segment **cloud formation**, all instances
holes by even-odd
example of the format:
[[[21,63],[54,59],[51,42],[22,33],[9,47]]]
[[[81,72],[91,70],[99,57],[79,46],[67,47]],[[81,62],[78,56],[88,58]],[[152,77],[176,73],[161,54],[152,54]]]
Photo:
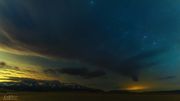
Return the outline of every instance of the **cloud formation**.
[[[5,62],[0,61],[0,68],[12,69],[16,70],[20,70],[20,68],[16,66],[12,66],[8,64]]]
[[[106,72],[101,70],[89,70],[86,68],[64,68],[60,69],[48,69],[44,70],[45,73],[52,74],[61,74],[59,75],[64,74],[75,76],[79,76],[85,79],[90,79],[97,78],[103,76],[107,75],[106,74]]]
[[[52,80],[56,79],[56,78],[49,76],[46,74],[41,72],[41,69],[40,69],[33,67],[26,67],[18,66],[14,66],[2,61],[1,63],[0,61],[0,75],[1,73],[0,78],[1,78],[0,81],[2,82],[6,81],[4,82],[11,82],[9,81],[11,77],[12,78],[20,78],[18,77],[24,78],[37,79],[48,80]]]
[[[90,71],[84,68],[64,68],[59,71],[61,73],[78,76],[85,78],[90,78],[99,77],[105,75],[105,71],[104,73],[103,70],[108,70],[133,79],[135,81],[139,81],[139,75],[141,70],[150,67],[160,64],[159,62],[150,61],[151,59],[159,56],[163,53],[167,51],[165,46],[165,49],[158,48],[148,49],[142,52],[140,50],[142,46],[142,42],[138,40],[136,35],[140,32],[136,32],[137,26],[140,22],[144,22],[148,23],[146,27],[150,28],[154,32],[164,32],[162,28],[171,27],[171,22],[169,25],[165,24],[159,25],[157,21],[162,21],[162,18],[151,18],[150,22],[147,18],[145,18],[149,16],[143,16],[144,20],[140,21],[139,20],[144,12],[150,9],[145,9],[141,6],[138,6],[139,3],[132,3],[131,1],[129,5],[134,5],[136,9],[130,7],[127,9],[129,13],[136,14],[136,17],[131,17],[126,15],[123,10],[123,5],[127,5],[128,2],[125,0],[121,0],[117,2],[122,6],[116,5],[115,1],[109,2],[110,5],[114,5],[114,7],[106,6],[102,5],[97,8],[97,11],[92,12],[88,5],[90,4],[84,0],[80,0],[76,1],[70,0],[66,1],[62,0],[55,0],[51,1],[45,0],[26,0],[28,1],[20,0],[2,0],[4,6],[0,7],[1,11],[0,16],[0,31],[1,29],[0,38],[1,38],[0,43],[1,48],[6,49],[6,48],[18,51],[19,53],[24,52],[28,54],[42,55],[59,59],[63,58],[68,60],[79,61],[84,64],[100,69],[100,71]],[[111,12],[115,10],[116,7],[121,7],[117,9],[122,10],[120,14],[122,14],[120,23],[118,18],[113,18],[113,14]],[[131,33],[124,38],[124,32]],[[156,27],[161,26],[158,30],[153,26],[156,25]],[[102,13],[107,10],[109,14]],[[47,70],[50,72],[54,72],[53,68],[52,70]],[[141,0],[142,3],[148,4]],[[158,14],[158,9],[156,13]]]

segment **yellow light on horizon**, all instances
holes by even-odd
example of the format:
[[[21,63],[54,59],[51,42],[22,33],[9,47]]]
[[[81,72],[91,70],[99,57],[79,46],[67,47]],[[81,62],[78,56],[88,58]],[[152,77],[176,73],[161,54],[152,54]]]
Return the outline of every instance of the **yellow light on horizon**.
[[[126,90],[131,91],[142,91],[147,89],[148,87],[140,85],[134,85],[136,86],[131,86],[126,88]]]

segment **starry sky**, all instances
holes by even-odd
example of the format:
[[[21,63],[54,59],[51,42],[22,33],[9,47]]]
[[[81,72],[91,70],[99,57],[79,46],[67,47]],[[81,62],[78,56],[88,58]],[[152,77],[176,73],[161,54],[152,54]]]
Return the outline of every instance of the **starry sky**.
[[[106,90],[113,89],[124,89],[133,90],[137,89],[148,90],[167,90],[180,89],[180,43],[180,0],[1,0],[0,5],[0,81],[3,82],[13,81],[9,78],[15,77],[22,78],[27,78],[47,80],[58,80],[62,82],[71,82]]]

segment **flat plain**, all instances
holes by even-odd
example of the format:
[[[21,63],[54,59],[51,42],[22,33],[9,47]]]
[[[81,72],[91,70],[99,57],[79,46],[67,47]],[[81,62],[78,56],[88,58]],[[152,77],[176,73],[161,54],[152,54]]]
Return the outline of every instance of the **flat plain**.
[[[8,94],[2,93],[0,95],[0,101],[180,101],[180,94],[118,94],[100,93],[88,93],[66,92],[21,92],[17,93],[6,93]]]

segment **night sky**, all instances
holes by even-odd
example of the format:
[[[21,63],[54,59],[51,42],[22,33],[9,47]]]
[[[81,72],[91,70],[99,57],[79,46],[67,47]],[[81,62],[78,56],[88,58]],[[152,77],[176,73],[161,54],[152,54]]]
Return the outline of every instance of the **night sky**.
[[[106,90],[113,89],[125,89],[132,90],[136,89],[147,90],[167,90],[180,89],[180,17],[180,0],[1,0],[0,3],[0,82],[11,81],[11,77],[40,79],[45,80],[58,80],[62,82],[71,82]]]

